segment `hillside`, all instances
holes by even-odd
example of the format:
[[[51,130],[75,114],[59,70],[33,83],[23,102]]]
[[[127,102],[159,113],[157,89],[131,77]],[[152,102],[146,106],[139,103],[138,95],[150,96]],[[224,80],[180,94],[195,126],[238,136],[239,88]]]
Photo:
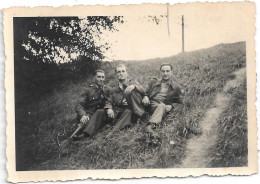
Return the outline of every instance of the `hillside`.
[[[210,48],[192,52],[182,53],[172,57],[155,59],[135,62],[133,61],[123,62],[127,65],[129,75],[133,77],[145,86],[152,77],[158,77],[159,71],[159,65],[162,63],[171,63],[174,67],[174,79],[183,87],[184,93],[184,103],[180,106],[168,117],[159,129],[160,135],[162,139],[162,143],[157,146],[150,145],[147,141],[146,135],[144,129],[146,125],[145,121],[117,133],[107,140],[103,138],[108,134],[110,127],[106,127],[100,132],[92,137],[80,142],[67,142],[67,140],[75,128],[76,116],[74,109],[76,101],[82,89],[91,79],[87,79],[86,82],[70,83],[65,83],[51,95],[31,106],[28,106],[24,115],[23,119],[27,126],[21,126],[18,134],[17,153],[17,170],[86,169],[111,169],[140,168],[162,168],[175,167],[182,162],[185,157],[187,151],[186,146],[190,138],[201,135],[200,123],[208,109],[214,107],[214,101],[217,94],[222,92],[226,82],[234,77],[233,72],[246,66],[246,57],[245,42],[241,42],[231,44],[221,44]],[[114,69],[108,65],[104,65],[102,69],[106,70],[108,83],[114,78]],[[241,94],[245,95],[245,89],[243,88]],[[242,124],[248,123],[243,120]],[[112,63],[113,66],[119,62]]]

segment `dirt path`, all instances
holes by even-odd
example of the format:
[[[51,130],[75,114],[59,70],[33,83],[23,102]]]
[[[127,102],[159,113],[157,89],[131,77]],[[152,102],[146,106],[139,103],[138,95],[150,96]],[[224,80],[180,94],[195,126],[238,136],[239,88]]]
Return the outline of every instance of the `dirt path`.
[[[177,167],[196,168],[203,168],[208,167],[208,163],[209,159],[207,157],[208,151],[215,142],[217,137],[216,128],[216,121],[221,114],[227,106],[231,98],[231,94],[228,93],[229,90],[238,86],[241,84],[246,76],[246,68],[242,68],[234,72],[235,78],[231,80],[227,81],[222,93],[217,94],[215,101],[216,106],[208,110],[205,115],[201,122],[202,132],[201,136],[195,136],[188,141],[187,148],[186,156],[181,165]]]

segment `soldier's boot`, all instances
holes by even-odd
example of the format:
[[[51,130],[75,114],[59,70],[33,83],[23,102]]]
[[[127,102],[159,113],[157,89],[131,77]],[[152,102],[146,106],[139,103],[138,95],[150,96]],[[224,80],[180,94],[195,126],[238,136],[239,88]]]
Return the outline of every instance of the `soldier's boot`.
[[[147,127],[146,128],[146,133],[147,133],[149,138],[152,139],[160,137],[159,136],[159,135],[156,130],[157,128],[157,124],[151,123],[149,122]]]
[[[82,133],[78,135],[75,135],[71,138],[75,141],[79,141],[83,140],[91,135],[87,134],[89,133],[83,132]]]

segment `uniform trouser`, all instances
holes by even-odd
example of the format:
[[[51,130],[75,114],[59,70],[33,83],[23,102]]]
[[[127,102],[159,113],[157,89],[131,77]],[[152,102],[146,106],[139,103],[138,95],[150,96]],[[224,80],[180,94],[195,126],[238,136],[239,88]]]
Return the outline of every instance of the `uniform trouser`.
[[[125,94],[125,97],[127,102],[131,107],[132,110],[134,114],[140,117],[145,113],[144,107],[142,103],[142,98],[141,94],[134,89],[131,93],[127,94]]]
[[[144,108],[142,104],[142,97],[140,94],[140,93],[135,90],[128,94],[125,94],[125,97],[128,104],[128,106],[119,108],[115,108],[120,110],[114,110],[115,112],[117,121],[116,121],[115,125],[111,131],[114,132],[124,128],[125,127],[131,125],[131,121],[134,115],[141,117],[145,112]]]
[[[152,123],[157,124],[161,123],[163,118],[165,117],[166,113],[166,105],[163,103],[159,103],[151,100],[150,105],[151,110],[153,113],[151,117],[150,118],[149,122]]]
[[[126,109],[122,109],[122,111],[119,111],[115,113],[117,114],[115,118],[116,118],[116,122],[114,126],[111,131],[112,132],[118,131],[126,127],[131,125],[132,114],[132,110],[128,108],[124,108]]]
[[[94,113],[90,118],[86,125],[82,131],[83,133],[87,133],[87,134],[91,135],[95,133],[105,125],[107,124],[108,120],[109,120],[105,111],[106,110],[100,109],[99,109],[94,112]]]

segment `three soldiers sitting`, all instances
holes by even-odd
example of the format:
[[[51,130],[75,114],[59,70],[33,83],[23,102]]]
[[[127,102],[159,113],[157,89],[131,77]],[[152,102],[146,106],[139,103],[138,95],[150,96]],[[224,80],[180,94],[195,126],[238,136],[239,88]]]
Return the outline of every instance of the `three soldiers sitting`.
[[[92,135],[113,119],[115,123],[108,136],[111,136],[114,132],[122,129],[130,125],[134,117],[141,118],[144,114],[146,108],[152,113],[146,130],[153,138],[158,136],[156,130],[157,125],[161,123],[166,114],[170,112],[174,108],[175,104],[182,103],[181,96],[181,89],[179,85],[171,79],[172,75],[172,65],[168,64],[161,64],[160,69],[161,79],[152,79],[146,89],[136,81],[129,78],[126,66],[121,64],[114,68],[118,79],[113,82],[110,89],[104,85],[105,73],[103,70],[96,70],[95,82],[85,89],[81,95],[75,108],[77,113],[79,122],[84,125],[80,135],[74,137],[77,138],[90,136]]]

